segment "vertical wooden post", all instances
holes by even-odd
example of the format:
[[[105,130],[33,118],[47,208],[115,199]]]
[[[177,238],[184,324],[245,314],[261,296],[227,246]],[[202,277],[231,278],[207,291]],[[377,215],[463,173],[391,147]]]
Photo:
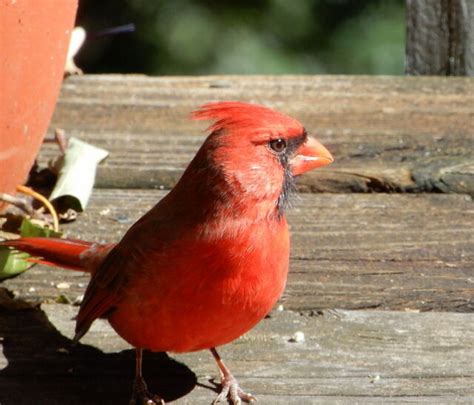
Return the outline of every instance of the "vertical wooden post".
[[[407,0],[406,73],[412,75],[463,75],[474,76],[474,0]]]

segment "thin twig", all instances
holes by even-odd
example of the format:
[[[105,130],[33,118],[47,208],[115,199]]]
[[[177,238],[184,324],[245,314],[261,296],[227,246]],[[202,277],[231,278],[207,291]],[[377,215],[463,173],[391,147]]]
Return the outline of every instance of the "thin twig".
[[[34,211],[33,209],[26,200],[20,197],[14,196],[4,193],[0,193],[0,200],[12,205],[18,208],[23,211],[27,214],[29,215],[33,215]]]

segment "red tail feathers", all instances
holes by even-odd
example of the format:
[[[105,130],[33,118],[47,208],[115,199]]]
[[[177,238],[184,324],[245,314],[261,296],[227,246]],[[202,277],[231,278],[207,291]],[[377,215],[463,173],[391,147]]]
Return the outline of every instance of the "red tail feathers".
[[[63,267],[75,270],[86,271],[91,271],[84,267],[84,261],[80,255],[93,246],[93,243],[79,240],[35,237],[23,238],[1,242],[0,245],[14,247],[12,248],[31,254],[34,258],[30,260],[32,261],[49,265]]]

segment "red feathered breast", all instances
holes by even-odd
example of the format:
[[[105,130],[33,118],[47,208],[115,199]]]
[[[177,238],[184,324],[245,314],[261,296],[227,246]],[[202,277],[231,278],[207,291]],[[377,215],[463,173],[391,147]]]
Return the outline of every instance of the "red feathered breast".
[[[270,311],[282,293],[287,279],[289,256],[289,236],[286,220],[267,220],[254,224],[231,236],[190,242],[184,238],[170,246],[165,255],[147,261],[148,268],[142,269],[143,277],[135,277],[127,292],[140,291],[140,295],[130,293],[123,298],[109,318],[110,322],[120,335],[134,346],[158,351],[186,352],[210,348],[228,343],[248,331]],[[160,271],[153,271],[152,266],[161,266]]]

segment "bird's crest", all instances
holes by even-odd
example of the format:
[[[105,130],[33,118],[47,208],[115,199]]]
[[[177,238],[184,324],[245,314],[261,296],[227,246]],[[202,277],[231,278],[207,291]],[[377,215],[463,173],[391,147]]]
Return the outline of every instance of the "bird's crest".
[[[203,105],[200,109],[193,112],[191,118],[197,120],[216,120],[208,129],[211,132],[229,131],[234,132],[256,133],[261,132],[294,133],[295,135],[303,131],[302,125],[296,120],[286,115],[266,107],[254,103],[230,102],[216,102]]]

